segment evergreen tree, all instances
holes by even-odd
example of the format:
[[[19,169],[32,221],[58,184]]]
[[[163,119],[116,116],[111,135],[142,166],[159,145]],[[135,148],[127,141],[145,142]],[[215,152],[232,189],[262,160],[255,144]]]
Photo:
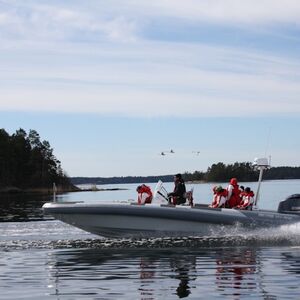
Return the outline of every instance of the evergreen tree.
[[[0,186],[6,186],[10,184],[11,178],[12,177],[11,173],[10,164],[11,160],[10,153],[10,137],[8,133],[3,129],[0,129]]]
[[[0,187],[5,187],[14,186],[22,189],[31,188],[50,188],[54,182],[61,185],[67,186],[71,186],[69,179],[64,174],[59,160],[54,156],[53,151],[48,141],[41,141],[39,134],[34,130],[30,130],[28,136],[26,131],[20,128],[11,137],[4,129],[0,129]]]
[[[212,182],[222,182],[229,181],[231,177],[235,177],[240,181],[253,181],[257,180],[258,176],[258,171],[255,170],[251,163],[247,162],[245,163],[241,163],[235,162],[234,164],[226,165],[224,163],[218,162],[220,163],[214,164],[208,168],[205,177],[206,180]]]

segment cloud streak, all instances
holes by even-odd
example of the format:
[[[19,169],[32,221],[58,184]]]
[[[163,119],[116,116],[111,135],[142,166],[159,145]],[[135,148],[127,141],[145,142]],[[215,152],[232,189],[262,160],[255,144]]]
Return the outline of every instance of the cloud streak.
[[[99,15],[92,11],[82,11],[80,7],[74,8],[61,5],[39,4],[38,2],[26,4],[17,1],[15,5],[9,4],[2,7],[4,11],[0,15],[1,32],[8,40],[18,38],[21,40],[36,40],[37,38],[41,40],[75,40],[84,38],[98,40],[106,39],[114,41],[131,41],[135,39],[136,26],[133,20],[127,20],[125,16],[112,16],[108,18],[101,14]]]
[[[143,117],[173,116],[180,117],[262,115],[277,114],[300,114],[300,109],[297,98],[300,93],[300,64],[298,56],[291,57],[285,54],[275,55],[267,51],[261,51],[258,46],[253,48],[224,46],[221,41],[216,45],[206,45],[202,42],[176,40],[172,41],[149,39],[143,30],[153,21],[165,16],[202,23],[242,24],[256,24],[299,23],[298,16],[300,5],[297,1],[290,0],[283,6],[281,1],[236,1],[232,0],[222,1],[211,0],[197,1],[132,1],[112,1],[104,6],[97,1],[91,1],[89,5],[78,4],[71,7],[56,1],[41,5],[36,1],[21,2],[17,1],[6,2],[0,14],[0,66],[0,110],[80,112]]]
[[[64,53],[57,52],[53,57],[47,55],[37,58],[30,56],[22,62],[16,61],[14,67],[10,61],[6,66],[7,72],[0,77],[2,85],[0,110],[22,110],[72,112],[89,112],[93,113],[144,116],[146,111],[146,116],[177,116],[182,117],[195,116],[234,116],[252,114],[300,113],[297,99],[300,89],[298,82],[300,77],[298,62],[229,49],[221,50],[213,47],[176,45],[176,49],[170,50],[171,44],[147,43],[124,48],[123,54],[115,61],[119,52],[113,48],[102,50],[99,46],[94,51],[93,60],[85,62],[85,50],[80,54]],[[40,67],[39,62],[49,59],[52,62]],[[74,63],[77,59],[81,63]]]
[[[300,3],[296,0],[289,0],[285,1],[277,0],[246,0],[242,1],[236,0],[204,0],[200,1],[196,0],[177,1],[171,0],[154,0],[150,2],[133,0],[129,2],[135,7],[136,6],[142,7],[141,10],[149,12],[156,15],[158,14],[199,21],[203,21],[234,24],[262,24],[279,23],[300,24],[299,13],[300,15]]]
[[[78,39],[78,34],[87,39],[109,39],[123,42],[134,41],[142,36],[141,31],[154,22],[167,18],[182,20],[178,22],[214,23],[224,26],[245,26],[251,29],[255,26],[269,26],[285,24],[300,27],[300,3],[296,0],[287,0],[283,2],[279,0],[246,0],[242,1],[236,0],[188,0],[184,1],[176,0],[155,0],[151,1],[123,0],[112,0],[104,4],[98,1],[89,1],[88,3],[76,2],[72,5],[59,1],[46,2],[42,4],[38,1],[1,1],[0,6],[0,21],[2,34],[7,33],[7,38],[12,34],[20,38],[33,39],[37,38],[44,39]]]

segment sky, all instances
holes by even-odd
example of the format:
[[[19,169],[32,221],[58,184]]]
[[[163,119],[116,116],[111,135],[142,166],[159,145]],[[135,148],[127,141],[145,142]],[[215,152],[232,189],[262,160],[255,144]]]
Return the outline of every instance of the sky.
[[[49,142],[67,175],[93,177],[162,175],[183,172],[205,171],[214,163],[252,162],[255,157],[271,156],[271,166],[300,166],[300,0],[153,0],[149,1],[141,0],[71,0],[0,0],[0,127],[12,134],[19,128],[26,130],[35,129],[40,135],[41,139]],[[165,156],[159,155],[162,151],[166,152]]]

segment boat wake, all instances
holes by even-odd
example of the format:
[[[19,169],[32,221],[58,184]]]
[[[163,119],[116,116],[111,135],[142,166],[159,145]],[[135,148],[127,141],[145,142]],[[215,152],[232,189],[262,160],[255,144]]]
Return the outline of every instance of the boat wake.
[[[11,239],[7,237],[0,240],[0,250],[9,251],[9,250],[40,249],[77,249],[81,248],[100,249],[137,249],[141,248],[156,249],[190,248],[189,249],[229,247],[244,246],[258,247],[279,246],[300,246],[300,222],[292,225],[284,225],[279,227],[249,230],[237,225],[228,229],[228,227],[221,227],[211,230],[210,234],[206,236],[166,237],[149,238],[145,237],[141,238],[127,238],[117,239],[99,238],[93,235],[85,234],[78,236],[79,229],[76,235],[72,236],[68,239],[64,238],[69,234],[61,234],[55,238],[47,235],[40,240],[38,235],[25,237],[19,235],[15,238]]]

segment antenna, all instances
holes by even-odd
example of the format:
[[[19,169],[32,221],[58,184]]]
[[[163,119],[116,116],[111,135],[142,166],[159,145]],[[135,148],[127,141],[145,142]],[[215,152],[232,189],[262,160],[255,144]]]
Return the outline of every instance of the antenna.
[[[260,187],[261,185],[263,173],[264,170],[270,167],[270,166],[269,162],[267,158],[255,158],[254,161],[253,165],[257,167],[260,171],[259,177],[257,190],[256,192],[254,206],[258,206],[257,205],[259,198]]]

